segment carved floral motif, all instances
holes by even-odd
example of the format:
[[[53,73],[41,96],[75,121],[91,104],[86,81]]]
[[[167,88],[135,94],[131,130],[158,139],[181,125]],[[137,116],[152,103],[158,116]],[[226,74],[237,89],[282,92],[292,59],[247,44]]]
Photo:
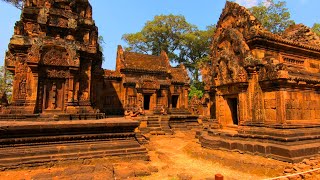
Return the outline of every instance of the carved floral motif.
[[[55,48],[51,48],[43,57],[43,63],[44,65],[61,66],[69,66],[68,59],[68,53],[64,50],[57,49]]]
[[[58,70],[54,69],[52,70],[48,70],[46,71],[47,75],[47,77],[52,78],[69,78],[70,74],[69,71],[62,70]]]

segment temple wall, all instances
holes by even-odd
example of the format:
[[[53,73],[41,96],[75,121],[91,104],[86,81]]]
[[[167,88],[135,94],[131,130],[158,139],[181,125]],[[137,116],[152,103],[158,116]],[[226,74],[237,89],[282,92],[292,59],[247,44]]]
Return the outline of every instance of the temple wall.
[[[276,123],[277,119],[277,105],[276,92],[264,92],[264,104],[265,112],[266,120],[265,118],[266,123]]]
[[[123,109],[123,93],[121,85],[121,81],[113,80],[105,80],[104,83],[103,88],[103,92],[102,99],[100,99],[100,103],[101,101],[103,105],[101,109],[104,112],[108,115],[108,114],[119,115],[123,115],[124,110]]]
[[[320,121],[320,104],[318,100],[320,98],[320,94],[314,91],[310,90],[304,90],[300,91],[296,90],[298,91],[288,91],[285,99],[286,121],[286,122],[291,124],[300,123],[319,123]]]

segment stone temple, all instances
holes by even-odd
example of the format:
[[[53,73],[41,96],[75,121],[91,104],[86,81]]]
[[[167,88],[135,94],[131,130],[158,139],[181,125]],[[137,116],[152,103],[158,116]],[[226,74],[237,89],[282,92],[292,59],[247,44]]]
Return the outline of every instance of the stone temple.
[[[13,101],[11,105],[2,108],[0,127],[0,169],[20,167],[58,161],[84,159],[100,157],[120,157],[144,159],[149,159],[146,150],[140,143],[134,130],[139,126],[139,122],[122,118],[114,118],[102,119],[106,116],[97,106],[97,101],[104,98],[98,96],[99,87],[103,87],[104,71],[101,67],[102,61],[102,54],[99,50],[98,37],[98,30],[92,18],[92,8],[87,0],[52,0],[48,1],[40,0],[26,0],[22,12],[20,21],[16,23],[13,36],[10,41],[9,50],[6,55],[5,62],[6,68],[14,74],[13,86]]]
[[[93,81],[104,72],[101,68],[102,58],[97,41],[98,37],[98,28],[96,27],[92,18],[92,9],[90,5],[87,1],[26,1],[24,9],[22,11],[21,20],[16,23],[14,30],[14,34],[9,45],[9,50],[6,56],[5,62],[7,69],[14,74],[13,89],[13,106],[8,109],[6,113],[21,113],[25,114],[44,113],[93,113],[93,100],[94,93],[92,90],[98,85]]]
[[[189,78],[186,69],[183,64],[182,64],[177,67],[171,67],[167,54],[163,51],[160,56],[148,55],[124,51],[120,45],[118,48],[116,63],[116,71],[109,70],[105,70],[104,80],[105,78],[105,90],[104,92],[105,102],[97,102],[101,104],[102,110],[108,114],[123,114],[123,110],[133,109],[137,106],[143,108],[147,114],[157,114],[163,108],[171,110],[174,109],[179,109],[184,112],[188,107]]]
[[[183,64],[172,67],[165,51],[157,56],[124,51],[121,46],[118,47],[115,71],[102,69],[102,54],[99,49],[98,38],[98,30],[92,18],[92,8],[88,0],[26,0],[22,12],[20,21],[16,23],[5,60],[5,66],[14,75],[13,86],[13,99],[11,104],[1,108],[0,121],[0,169],[12,168],[56,161],[111,157],[148,159],[147,149],[143,145],[147,140],[140,133],[161,135],[173,133],[172,129],[189,130],[199,127],[201,121],[195,113],[201,114],[205,124],[203,130],[197,132],[197,136],[202,146],[208,148],[231,150],[257,154],[290,162],[295,162],[317,155],[320,150],[320,38],[304,25],[293,25],[280,35],[273,34],[262,27],[261,23],[245,8],[228,1],[221,15],[213,38],[211,62],[201,69],[206,92],[202,100],[194,99],[193,114],[189,113],[190,107],[188,97],[190,82],[186,68]],[[106,118],[106,115],[121,115],[121,118]],[[201,107],[201,111],[197,111],[196,107]]]
[[[285,161],[295,162],[318,154],[320,149],[320,111],[319,96],[320,78],[319,73],[320,61],[320,38],[304,25],[295,25],[290,27],[281,35],[273,34],[262,27],[261,23],[246,9],[235,3],[227,2],[218,22],[216,31],[213,37],[212,52],[212,62],[202,71],[208,95],[211,117],[215,121],[208,130],[202,132],[200,139],[202,146],[210,148],[232,150],[252,153],[274,158]]]

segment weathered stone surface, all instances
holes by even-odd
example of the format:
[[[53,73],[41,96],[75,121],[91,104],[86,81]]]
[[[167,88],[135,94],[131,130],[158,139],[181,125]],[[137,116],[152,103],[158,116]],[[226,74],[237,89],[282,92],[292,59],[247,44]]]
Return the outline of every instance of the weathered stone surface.
[[[134,117],[144,114],[167,114],[169,109],[173,108],[184,109],[188,109],[188,100],[187,96],[190,82],[186,69],[183,64],[176,67],[171,67],[166,53],[162,52],[160,56],[156,56],[124,51],[120,45],[117,52],[116,67],[116,71],[109,70],[105,70],[104,80],[107,90],[103,92],[106,93],[106,102],[97,102],[99,106],[101,105],[104,111],[110,114],[119,114]]]
[[[14,30],[14,34],[10,41],[8,53],[6,55],[5,63],[8,70],[12,72],[14,76],[13,87],[13,101],[12,105],[2,111],[6,114],[15,114],[52,113],[56,114],[63,113],[94,113],[92,106],[93,100],[92,96],[96,94],[90,90],[96,88],[98,84],[93,82],[93,79],[99,79],[99,72],[102,79],[103,70],[101,68],[102,58],[99,49],[97,28],[94,23],[86,25],[82,23],[85,20],[92,22],[92,11],[91,6],[88,1],[83,1],[75,3],[71,1],[67,3],[60,1],[52,1],[44,3],[44,1],[27,1],[22,11],[21,19],[16,24]]]
[[[318,91],[318,87],[320,83],[319,69],[320,65],[319,61],[320,51],[318,46],[319,38],[309,29],[301,24],[290,27],[281,35],[273,34],[262,27],[261,23],[245,8],[233,2],[227,2],[218,22],[216,31],[213,36],[212,53],[212,59],[210,64],[204,65],[203,76],[206,83],[206,89],[212,103],[207,110],[210,115],[219,126],[215,126],[205,134],[199,136],[203,147],[220,148],[258,154],[290,162],[302,161],[306,157],[310,157],[318,154],[320,141],[319,131],[320,123],[318,118],[320,106],[318,102],[320,98]]]

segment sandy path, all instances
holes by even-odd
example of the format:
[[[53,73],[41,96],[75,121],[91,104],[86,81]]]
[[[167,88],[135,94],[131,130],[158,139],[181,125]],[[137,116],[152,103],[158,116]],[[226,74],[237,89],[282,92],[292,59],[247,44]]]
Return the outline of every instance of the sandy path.
[[[148,147],[150,151],[151,160],[151,164],[159,168],[159,172],[148,177],[145,179],[178,179],[179,173],[181,177],[181,175],[193,177],[193,179],[200,179],[213,178],[215,174],[219,173],[224,175],[226,179],[262,179],[269,177],[265,175],[256,175],[249,172],[245,172],[241,170],[241,168],[236,169],[222,164],[218,161],[208,159],[204,159],[200,157],[195,157],[189,154],[187,149],[192,145],[192,151],[213,151],[211,150],[203,149],[197,142],[197,141],[194,137],[194,133],[183,133],[179,132],[173,136],[164,136],[152,137],[150,143]],[[221,152],[227,154],[229,152]]]
[[[174,135],[170,136],[152,136],[150,142],[146,147],[148,148],[151,162],[132,160],[128,160],[127,164],[121,160],[123,168],[133,169],[132,166],[139,167],[139,163],[146,163],[158,169],[158,171],[149,176],[141,176],[135,179],[160,180],[178,180],[182,179],[187,180],[191,178],[194,180],[214,179],[215,174],[222,174],[227,179],[262,179],[270,177],[275,177],[282,174],[284,168],[287,164],[282,162],[257,156],[232,152],[206,149],[202,148],[195,137],[195,132],[178,132]],[[101,180],[100,175],[104,175],[104,171],[84,173],[85,177],[78,173],[78,171],[74,171],[75,168],[80,168],[80,171],[84,170],[88,170],[88,166],[93,166],[89,168],[99,167],[99,163],[109,165],[115,163],[106,159],[95,159],[86,161],[64,162],[61,164],[44,167],[38,167],[4,171],[0,172],[0,179],[6,180],[17,179],[24,179],[28,180],[40,175],[44,175],[48,179],[61,179],[60,177],[50,178],[58,173],[62,177],[67,173],[64,177],[72,178],[78,180],[77,175],[82,179],[88,179]]]

